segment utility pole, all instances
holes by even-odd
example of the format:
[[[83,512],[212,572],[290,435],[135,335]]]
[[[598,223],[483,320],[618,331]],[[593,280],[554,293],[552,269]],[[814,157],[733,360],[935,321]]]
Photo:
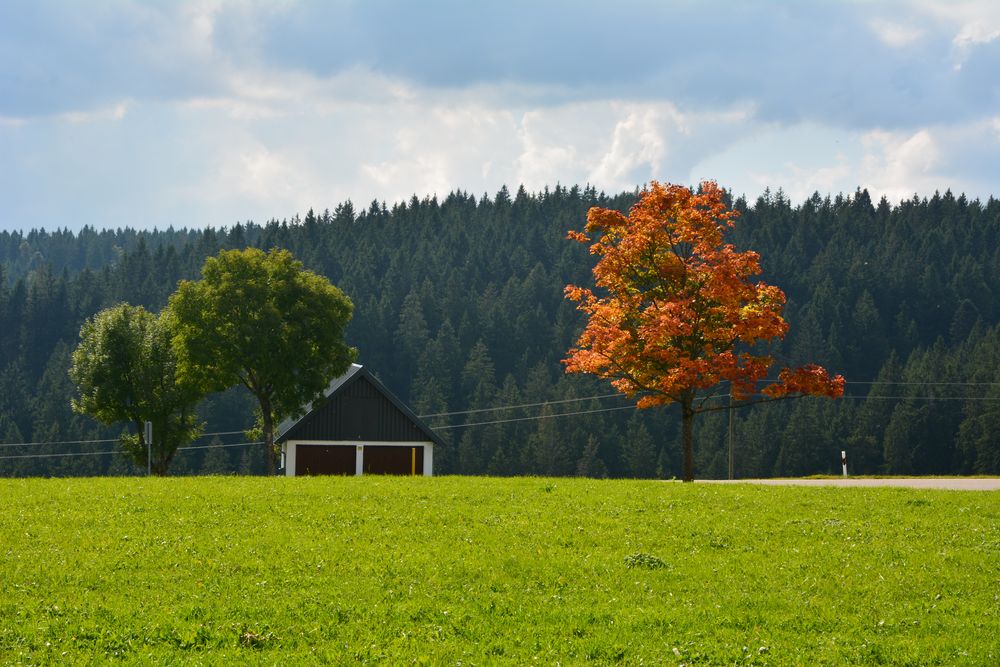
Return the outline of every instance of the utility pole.
[[[728,480],[734,480],[734,443],[735,439],[734,410],[732,388],[729,395],[729,406],[728,411],[729,415],[728,434],[729,443],[728,460]]]
[[[151,476],[152,443],[153,432],[152,421],[145,421],[145,430],[144,437],[147,447],[147,475]]]

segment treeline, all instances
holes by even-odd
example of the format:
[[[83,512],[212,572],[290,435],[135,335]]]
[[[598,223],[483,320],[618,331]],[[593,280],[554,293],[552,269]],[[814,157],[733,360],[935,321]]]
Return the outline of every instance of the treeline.
[[[124,456],[87,454],[115,449],[115,442],[65,444],[65,440],[110,440],[119,434],[71,413],[68,370],[81,323],[99,309],[123,301],[158,311],[181,278],[196,278],[204,259],[224,248],[283,247],[343,289],[356,303],[348,340],[386,385],[422,415],[465,412],[431,419],[448,443],[434,461],[438,471],[467,474],[522,474],[666,477],[680,475],[679,420],[673,408],[633,411],[622,398],[589,398],[613,393],[608,386],[585,377],[564,375],[560,362],[583,322],[562,294],[563,285],[589,283],[592,260],[581,245],[565,240],[566,230],[581,228],[591,205],[627,210],[636,193],[607,196],[591,188],[559,187],[536,193],[502,191],[478,198],[461,192],[356,210],[350,202],[306,217],[216,230],[0,233],[0,443],[59,443],[0,448],[0,475],[130,474]],[[761,253],[766,279],[787,291],[790,333],[774,352],[782,363],[816,362],[847,376],[849,394],[842,400],[803,399],[740,409],[735,412],[735,471],[741,477],[837,472],[843,448],[855,473],[999,473],[1000,461],[1000,201],[968,201],[949,192],[897,204],[873,203],[865,190],[835,198],[815,196],[796,207],[780,192],[732,204],[743,213],[731,240]],[[186,450],[177,456],[172,473],[258,472],[264,459],[253,445]],[[729,413],[723,410],[700,417],[696,425],[698,475],[720,477],[727,473]],[[209,398],[200,410],[208,433],[236,431],[253,422],[249,398],[237,391]],[[241,435],[215,435],[214,444],[239,444]],[[85,455],[39,457],[68,451]]]

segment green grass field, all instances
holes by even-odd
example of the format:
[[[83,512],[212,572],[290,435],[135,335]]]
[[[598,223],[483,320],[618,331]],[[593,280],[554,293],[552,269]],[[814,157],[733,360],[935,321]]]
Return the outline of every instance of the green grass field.
[[[974,492],[694,485],[660,482],[516,478],[237,478],[0,480],[0,664],[102,663],[293,664],[364,662],[394,664],[803,664],[1000,664],[1000,493]]]

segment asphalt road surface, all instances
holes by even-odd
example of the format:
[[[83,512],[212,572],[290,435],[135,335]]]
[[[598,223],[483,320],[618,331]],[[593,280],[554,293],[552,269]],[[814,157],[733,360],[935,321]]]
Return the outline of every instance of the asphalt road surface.
[[[849,478],[823,479],[750,479],[728,480],[696,480],[700,483],[721,483],[725,484],[742,483],[783,486],[788,485],[813,486],[857,487],[900,487],[920,489],[934,489],[992,491],[1000,490],[1000,478],[939,478],[925,477],[903,478]]]

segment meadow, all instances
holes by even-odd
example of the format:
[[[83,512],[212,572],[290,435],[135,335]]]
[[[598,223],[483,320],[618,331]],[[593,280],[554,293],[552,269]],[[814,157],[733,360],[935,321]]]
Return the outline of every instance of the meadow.
[[[737,665],[836,664],[1000,664],[1000,493],[989,492],[730,486],[634,481],[528,478],[205,478],[0,480],[0,654],[1,664],[233,664],[383,663],[388,664],[674,664]]]

